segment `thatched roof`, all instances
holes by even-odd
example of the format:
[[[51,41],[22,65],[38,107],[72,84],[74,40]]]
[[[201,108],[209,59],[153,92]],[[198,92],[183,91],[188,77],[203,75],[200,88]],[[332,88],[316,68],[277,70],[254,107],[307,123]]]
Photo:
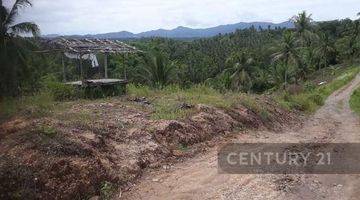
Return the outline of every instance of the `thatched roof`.
[[[89,39],[71,39],[62,38],[58,38],[51,40],[47,40],[45,43],[48,49],[74,53],[128,53],[132,53],[139,52],[139,50],[118,40],[111,40]]]

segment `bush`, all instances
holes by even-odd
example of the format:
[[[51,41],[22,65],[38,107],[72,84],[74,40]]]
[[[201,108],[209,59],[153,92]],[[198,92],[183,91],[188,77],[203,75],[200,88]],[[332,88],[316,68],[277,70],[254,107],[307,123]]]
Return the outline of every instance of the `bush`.
[[[315,90],[316,89],[316,85],[312,82],[308,81],[304,83],[304,87],[305,91],[310,92]]]
[[[47,75],[49,76],[44,76],[41,81],[42,88],[43,92],[47,92],[57,101],[71,100],[76,98],[77,94],[75,87],[71,85],[67,85],[58,81],[57,81],[55,77],[51,75]]]
[[[317,104],[312,101],[308,94],[301,94],[299,95],[294,96],[290,99],[292,99],[292,107],[293,107],[298,110],[302,111],[306,111],[311,112],[315,111],[316,107]]]
[[[351,109],[357,113],[359,116],[360,114],[360,88],[358,88],[358,89],[354,91],[351,97],[350,101],[350,105]]]
[[[101,199],[106,200],[112,199],[111,198],[113,194],[116,190],[116,189],[112,183],[106,181],[101,184],[100,192],[101,194]]]
[[[129,84],[127,87],[127,92],[129,96],[134,97],[148,97],[153,95],[154,93],[154,92],[149,86],[139,85]]]
[[[316,88],[313,88],[316,86],[307,81],[304,86],[305,88],[305,92],[298,94],[292,95],[288,93],[284,93],[277,98],[279,104],[288,109],[296,109],[301,111],[312,112],[316,111],[316,109],[324,104],[325,99],[335,91],[339,89],[351,81],[359,72],[359,68],[350,68],[345,71],[339,76],[333,80],[329,83]]]
[[[67,85],[62,83],[56,82],[54,82],[47,85],[47,88],[51,95],[53,96],[54,100],[59,101],[72,100],[76,98],[78,94],[77,93],[75,87],[71,85]]]
[[[54,100],[52,96],[47,92],[41,92],[32,96],[23,96],[19,98],[11,98],[13,97],[3,98],[0,102],[0,122],[7,119],[11,117],[17,113],[19,113],[26,116],[39,117],[49,114],[54,107]]]
[[[324,105],[325,98],[321,95],[316,93],[311,93],[310,95],[309,93],[308,99],[313,102],[317,105],[320,106]]]

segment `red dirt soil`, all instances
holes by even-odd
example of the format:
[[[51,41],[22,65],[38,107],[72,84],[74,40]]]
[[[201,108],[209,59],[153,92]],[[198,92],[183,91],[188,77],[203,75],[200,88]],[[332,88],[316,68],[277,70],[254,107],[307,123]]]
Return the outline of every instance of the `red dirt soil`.
[[[183,120],[150,120],[149,113],[124,103],[124,99],[114,99],[109,102],[81,104],[75,102],[71,108],[59,114],[36,119],[29,119],[17,117],[0,125],[0,199],[84,199],[101,194],[101,187],[106,181],[123,190],[127,190],[132,186],[132,182],[141,176],[144,170],[151,168],[157,168],[169,163],[173,163],[206,150],[224,137],[245,128],[279,130],[298,120],[295,114],[282,109],[268,97],[262,97],[257,99],[266,109],[269,114],[265,119],[251,110],[241,105],[226,110],[204,105],[197,105],[193,116]],[[73,117],[82,112],[88,113],[90,117]]]

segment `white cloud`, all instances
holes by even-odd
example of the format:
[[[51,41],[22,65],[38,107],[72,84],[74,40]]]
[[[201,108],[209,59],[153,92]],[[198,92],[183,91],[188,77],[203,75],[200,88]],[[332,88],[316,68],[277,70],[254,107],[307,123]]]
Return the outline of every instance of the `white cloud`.
[[[214,0],[59,0],[55,1],[49,0],[33,0],[34,6],[23,11],[19,21],[33,21],[39,24],[43,33],[47,34],[51,33],[70,34],[100,33],[125,30],[134,32],[138,32],[161,28],[174,28],[178,26],[185,26],[197,28],[209,27],[223,24],[236,23],[242,21],[248,22],[253,21],[264,21],[281,22],[286,20],[300,11],[305,10],[313,14],[314,20],[326,20],[349,17],[353,19],[360,10],[358,6],[358,0],[254,0],[250,1],[246,0],[228,0],[224,1]],[[3,0],[6,5],[10,5],[13,0]]]

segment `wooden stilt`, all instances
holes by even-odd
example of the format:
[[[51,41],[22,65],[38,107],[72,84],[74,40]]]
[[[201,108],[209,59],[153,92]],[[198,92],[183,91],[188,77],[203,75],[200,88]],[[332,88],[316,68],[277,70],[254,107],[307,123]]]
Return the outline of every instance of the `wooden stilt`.
[[[105,53],[104,60],[104,64],[105,78],[106,80],[108,77],[108,53]]]
[[[127,71],[126,67],[125,60],[127,56],[127,54],[123,54],[123,58],[124,72],[124,80],[128,79],[127,78]]]
[[[80,54],[80,59],[79,57],[80,65],[80,72],[81,80],[85,79],[84,78],[84,75],[82,63],[82,54]]]

